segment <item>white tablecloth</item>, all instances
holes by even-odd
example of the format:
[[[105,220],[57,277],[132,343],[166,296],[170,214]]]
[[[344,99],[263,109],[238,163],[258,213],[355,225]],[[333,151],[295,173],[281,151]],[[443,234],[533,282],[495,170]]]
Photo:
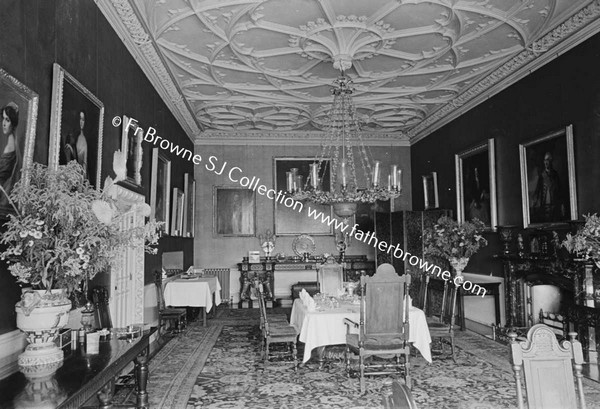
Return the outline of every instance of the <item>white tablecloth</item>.
[[[291,314],[290,323],[299,334],[299,340],[305,343],[303,362],[307,362],[310,358],[312,349],[322,346],[329,345],[346,344],[347,327],[344,323],[344,317],[358,323],[360,319],[360,305],[343,304],[338,308],[309,312],[299,298],[294,301]],[[423,311],[415,307],[411,306],[409,310],[409,341],[419,350],[421,354],[428,362],[432,362],[430,346],[431,338],[427,324],[426,317]]]
[[[168,282],[165,287],[164,292],[165,303],[167,306],[180,307],[188,306],[193,307],[205,307],[208,313],[213,307],[213,299],[212,294],[215,293],[215,304],[218,305],[222,302],[220,294],[221,287],[217,277],[212,276],[210,277],[198,277],[190,279],[185,279],[181,278]]]

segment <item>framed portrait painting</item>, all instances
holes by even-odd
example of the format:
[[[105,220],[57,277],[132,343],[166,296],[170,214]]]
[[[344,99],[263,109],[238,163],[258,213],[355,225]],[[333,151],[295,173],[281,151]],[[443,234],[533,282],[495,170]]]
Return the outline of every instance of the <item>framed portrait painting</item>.
[[[459,223],[478,219],[494,232],[497,225],[497,208],[495,162],[495,148],[494,139],[490,138],[484,142],[455,155],[457,204],[457,218]]]
[[[332,216],[332,210],[330,205],[323,205],[306,202],[293,202],[289,201],[287,206],[284,199],[291,197],[287,190],[287,184],[286,173],[295,168],[299,179],[295,181],[298,188],[304,188],[309,174],[309,165],[315,162],[315,158],[306,158],[284,157],[281,158],[274,158],[274,191],[281,192],[285,195],[278,200],[274,200],[274,209],[275,231],[276,235],[296,235],[300,234],[323,235],[329,235],[333,234],[333,228],[322,222],[308,215],[309,208],[321,212],[327,216]],[[330,160],[324,160],[325,166],[321,171],[321,185],[323,191],[330,191]]]
[[[143,129],[134,124],[130,124],[130,118],[124,115],[122,121],[121,150],[126,156],[126,175],[125,184],[138,188],[142,188],[142,180],[141,175],[143,152],[142,146],[143,134]],[[129,128],[125,129],[125,125],[129,124]]]
[[[576,189],[573,132],[572,124],[534,139],[519,146],[520,153],[521,180],[524,227],[561,224],[578,218]]]
[[[150,200],[151,210],[151,219],[154,219],[158,222],[164,222],[160,230],[165,234],[169,234],[170,221],[169,214],[170,205],[171,173],[171,163],[166,156],[161,153],[158,148],[153,148],[152,165],[151,196]]]
[[[430,174],[422,176],[424,192],[424,210],[434,209],[439,207],[439,200],[437,180],[437,172],[431,172]]]
[[[187,172],[184,176],[184,194],[185,198],[184,217],[184,228],[183,226],[184,237],[194,237],[195,199],[195,181],[192,175]]]
[[[215,186],[213,189],[213,232],[215,236],[255,236],[255,215],[256,211],[255,200],[255,191],[245,188],[222,186]]]
[[[97,188],[101,188],[101,168],[104,106],[102,102],[77,80],[59,65],[55,63],[53,67],[53,80],[51,109],[49,166],[54,169],[59,165],[75,160],[83,167],[84,173],[90,184]]]
[[[14,185],[22,177],[27,180],[26,169],[32,164],[39,99],[38,95],[4,70],[0,68],[0,109],[2,117],[2,132],[0,136],[0,183],[6,193],[0,192],[0,218],[4,218],[9,213],[14,211],[8,200],[6,194],[10,195]]]

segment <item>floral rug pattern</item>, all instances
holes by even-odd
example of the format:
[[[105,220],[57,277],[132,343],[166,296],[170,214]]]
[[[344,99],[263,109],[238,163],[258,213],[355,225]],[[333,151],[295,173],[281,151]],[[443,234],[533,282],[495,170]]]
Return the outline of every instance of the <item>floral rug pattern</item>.
[[[258,310],[218,309],[216,319],[209,320],[207,328],[195,321],[185,331],[168,342],[150,362],[149,392],[151,409],[236,408],[380,408],[383,397],[390,394],[391,377],[367,377],[367,393],[360,397],[358,379],[347,377],[342,359],[344,347],[331,347],[326,351],[327,363],[321,371],[312,360],[294,372],[289,357],[281,357],[265,366],[260,358],[260,334],[258,330]],[[430,365],[419,355],[411,358],[413,384],[412,393],[420,409],[436,408],[485,409],[516,408],[516,392],[507,347],[472,333],[456,331],[457,365],[446,355],[434,355],[434,362]],[[600,408],[600,385],[584,379],[584,391],[588,408]],[[302,356],[303,344],[298,343],[298,356]]]
[[[281,360],[269,363],[266,368],[260,358],[260,344],[259,333],[255,325],[231,326],[225,325],[198,378],[188,402],[188,408],[200,407],[213,409],[232,408],[377,408],[382,406],[382,398],[391,393],[392,377],[367,377],[367,393],[360,397],[358,379],[347,377],[342,359],[330,359],[322,370],[310,361],[295,373],[290,361]],[[456,365],[451,359],[436,357],[431,366],[421,357],[411,359],[413,378],[413,395],[420,408],[516,408],[515,392],[512,375],[503,371],[459,348]],[[330,352],[330,357],[340,356],[338,347],[338,353]]]

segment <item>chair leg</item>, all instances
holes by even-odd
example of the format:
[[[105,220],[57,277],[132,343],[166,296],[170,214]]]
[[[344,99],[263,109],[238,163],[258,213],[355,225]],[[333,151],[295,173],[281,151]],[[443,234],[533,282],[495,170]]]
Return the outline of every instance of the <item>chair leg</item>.
[[[350,377],[350,349],[347,345],[345,351],[346,368],[346,372],[348,377]]]
[[[359,364],[360,370],[360,387],[361,395],[365,393],[366,391],[366,385],[365,376],[364,369],[365,371],[364,357],[361,353],[360,355],[360,366]]]
[[[295,339],[292,344],[293,351],[292,356],[293,354],[294,370],[295,371],[297,371],[298,367],[297,354],[297,347]]]
[[[454,336],[455,335],[451,334],[451,345],[452,359],[456,365],[456,362],[457,364],[455,353],[455,349]]]
[[[410,373],[410,369],[409,354],[406,354],[405,357],[405,381],[406,385],[410,390],[412,387],[412,379]]]
[[[269,358],[269,341],[270,340],[266,339],[266,343],[265,352],[264,361],[266,367],[267,362],[268,364]]]

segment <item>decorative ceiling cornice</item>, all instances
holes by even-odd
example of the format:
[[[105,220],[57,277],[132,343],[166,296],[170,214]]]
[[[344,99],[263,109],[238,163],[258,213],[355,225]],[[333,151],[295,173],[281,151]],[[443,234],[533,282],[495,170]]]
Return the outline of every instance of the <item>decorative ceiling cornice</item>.
[[[200,133],[201,129],[195,119],[180,90],[174,81],[156,49],[155,44],[136,14],[128,0],[94,0],[99,8],[113,27],[129,51],[138,63],[165,103],[193,143],[193,136]]]
[[[196,144],[317,145],[327,124],[332,98],[328,90],[339,69],[345,69],[356,85],[354,100],[365,143],[369,145],[409,145],[420,140],[551,60],[600,31],[600,0],[462,0],[458,2],[443,0],[414,1],[376,0],[359,6],[328,0],[221,0],[217,2],[184,0],[149,2],[142,0],[94,0],[190,138]]]
[[[256,131],[204,131],[194,141],[196,145],[256,145],[319,146],[323,141],[325,137],[325,132],[309,131],[266,132]],[[405,135],[376,132],[362,132],[361,135],[367,146],[410,146],[410,141]]]
[[[532,43],[530,48],[523,51],[511,59],[446,105],[429,116],[418,125],[408,131],[407,134],[412,144],[417,142],[476,106],[480,103],[507,88],[519,80],[593,35],[600,30],[600,0],[595,0],[593,3],[581,10],[542,38]]]

